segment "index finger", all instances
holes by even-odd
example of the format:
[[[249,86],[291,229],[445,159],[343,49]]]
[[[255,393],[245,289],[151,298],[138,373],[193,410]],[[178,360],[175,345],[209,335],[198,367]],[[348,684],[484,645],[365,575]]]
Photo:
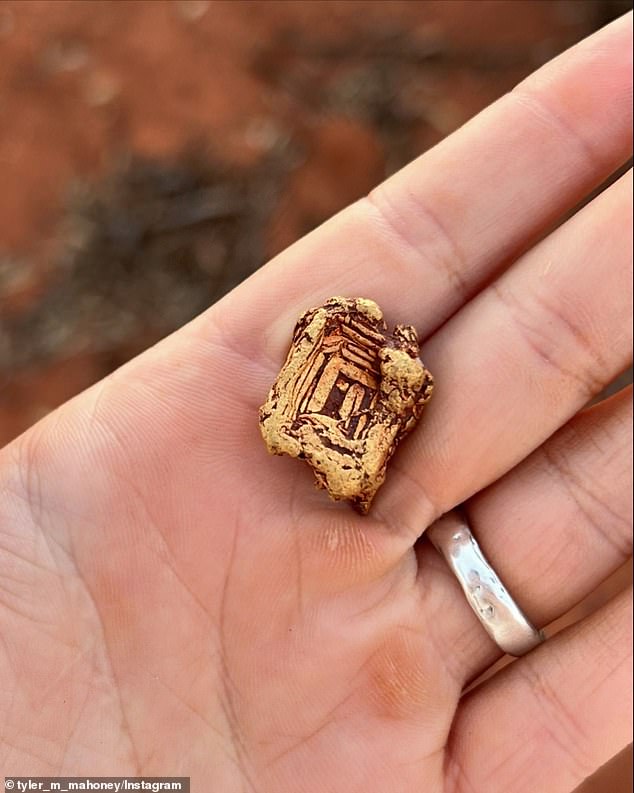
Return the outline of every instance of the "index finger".
[[[251,359],[265,361],[272,371],[280,365],[293,323],[301,311],[335,294],[376,298],[388,318],[415,324],[423,338],[437,328],[501,268],[628,159],[631,145],[631,14],[626,15],[550,62],[452,135],[381,185],[368,198],[360,200],[273,260],[212,309],[214,325],[228,345],[242,348]]]

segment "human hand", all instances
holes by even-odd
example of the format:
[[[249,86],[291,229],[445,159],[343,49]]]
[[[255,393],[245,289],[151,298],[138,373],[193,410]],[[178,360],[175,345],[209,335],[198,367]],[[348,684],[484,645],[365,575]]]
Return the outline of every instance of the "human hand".
[[[441,557],[419,535],[440,516],[461,503],[490,559],[535,624],[544,625],[566,611],[630,556],[629,391],[585,411],[584,406],[630,362],[631,173],[621,178],[553,232],[553,226],[629,157],[631,141],[631,17],[618,21],[546,66],[434,149],[288,250],[196,320],[54,413],[0,452],[0,655],[2,714],[0,766],[5,774],[191,775],[193,791],[300,793],[567,792],[629,741],[629,594],[625,594],[462,697],[462,689],[501,655],[474,617]],[[293,459],[267,457],[256,414],[283,360],[296,316],[334,294],[375,298],[390,320],[415,323],[437,390],[417,430],[399,450],[368,518],[312,489],[310,470]]]

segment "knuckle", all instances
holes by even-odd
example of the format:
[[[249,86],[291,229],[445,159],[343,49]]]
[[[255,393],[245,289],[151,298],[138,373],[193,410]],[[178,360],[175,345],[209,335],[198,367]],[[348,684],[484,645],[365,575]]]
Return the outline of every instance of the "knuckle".
[[[619,558],[626,560],[631,552],[630,526],[628,520],[617,511],[601,477],[581,470],[573,451],[565,444],[561,443],[543,446],[544,459],[572,500],[579,517],[589,529],[615,551]]]
[[[588,399],[600,391],[604,384],[602,374],[607,368],[591,338],[580,322],[572,318],[579,312],[572,311],[566,303],[561,306],[549,301],[544,295],[533,295],[531,299],[520,299],[507,287],[497,284],[492,286],[493,292],[534,359],[543,366],[554,371],[555,376],[573,384],[584,399]]]
[[[564,698],[539,669],[527,656],[524,660],[523,675],[531,695],[530,700],[534,705],[537,731],[545,735],[545,740],[555,748],[575,779],[583,780],[596,770],[591,743],[582,723]]]

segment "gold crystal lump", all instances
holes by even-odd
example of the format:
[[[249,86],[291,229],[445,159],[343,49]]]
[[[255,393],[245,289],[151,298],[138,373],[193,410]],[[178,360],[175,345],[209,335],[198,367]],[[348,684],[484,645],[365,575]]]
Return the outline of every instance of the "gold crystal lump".
[[[433,389],[433,377],[420,360],[417,333],[411,325],[397,325],[390,334],[379,307],[374,301],[362,298],[332,297],[321,306],[304,312],[297,323],[287,358],[260,411],[260,428],[268,450],[274,454],[286,454],[306,460],[313,470],[319,487],[325,488],[334,500],[348,500],[363,514],[368,512],[373,498],[385,479],[387,465],[401,439],[414,428]]]

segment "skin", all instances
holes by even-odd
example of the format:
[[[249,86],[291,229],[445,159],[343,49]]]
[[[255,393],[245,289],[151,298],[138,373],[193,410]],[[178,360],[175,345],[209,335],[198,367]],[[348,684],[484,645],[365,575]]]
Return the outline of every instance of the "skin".
[[[0,766],[5,774],[168,774],[192,776],[192,791],[508,793],[569,791],[631,740],[629,592],[463,695],[465,686],[500,658],[441,560],[422,534],[439,516],[461,504],[492,563],[535,624],[544,625],[569,609],[630,557],[631,395],[624,392],[587,410],[587,402],[632,361],[630,325],[631,174],[626,174],[575,214],[573,208],[631,155],[631,18],[626,16],[553,61],[435,148],[277,258],[203,315],[45,419],[0,453]],[[297,315],[334,294],[375,298],[390,321],[413,322],[423,341],[424,359],[438,385],[419,427],[400,449],[368,518],[314,491],[306,465],[266,455],[256,414],[283,360]]]

